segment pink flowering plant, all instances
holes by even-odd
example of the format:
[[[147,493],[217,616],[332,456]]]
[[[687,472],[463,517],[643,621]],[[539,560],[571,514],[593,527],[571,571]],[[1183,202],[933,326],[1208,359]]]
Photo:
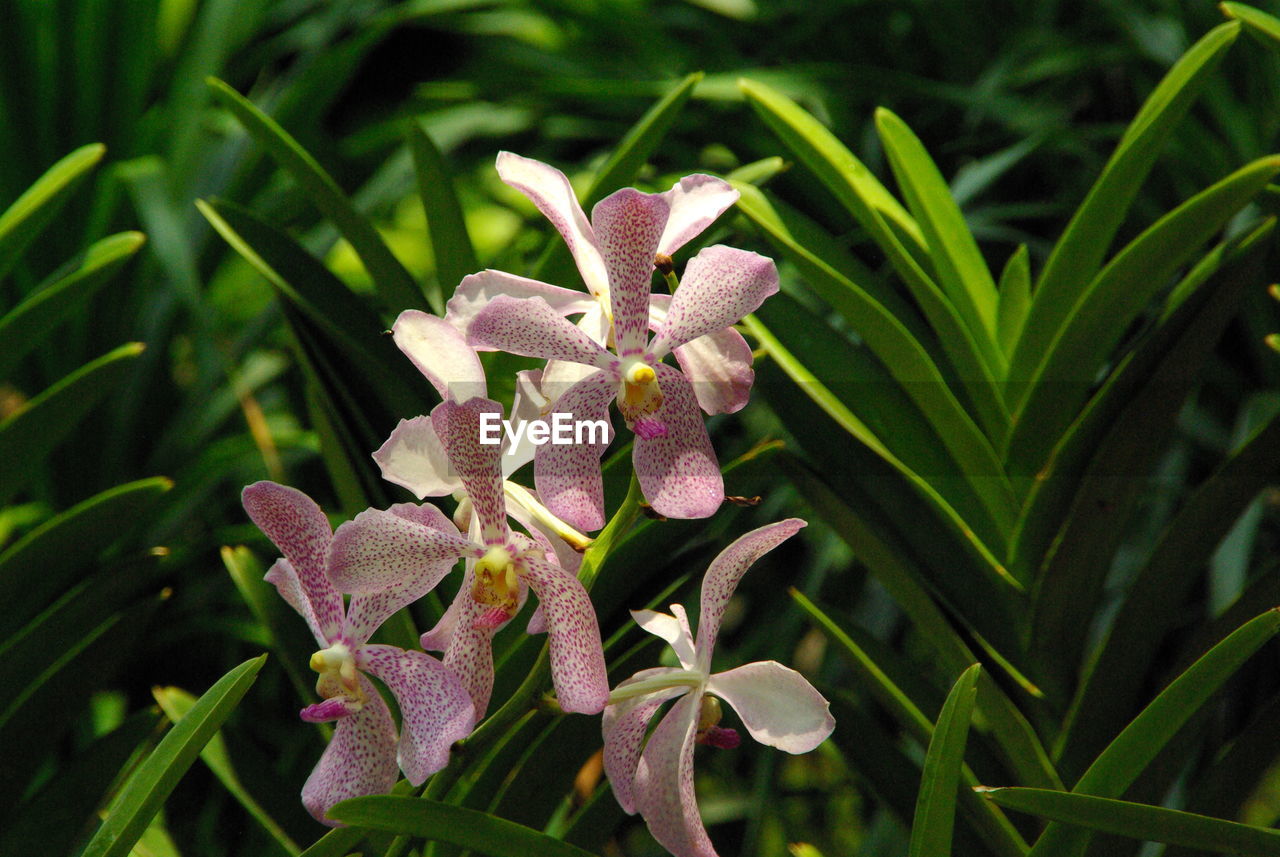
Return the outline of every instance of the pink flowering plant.
[[[725,500],[723,476],[701,413],[735,413],[746,404],[753,379],[750,350],[734,326],[778,290],[777,271],[770,258],[717,244],[697,252],[677,279],[671,255],[709,226],[738,196],[724,180],[690,175],[662,194],[623,189],[600,201],[588,222],[562,172],[506,152],[497,159],[501,178],[527,195],[560,230],[587,286],[586,294],[490,270],[463,279],[445,317],[405,309],[391,328],[394,343],[443,399],[429,414],[401,420],[373,457],[384,479],[424,498],[448,498],[455,504],[452,518],[430,502],[366,509],[333,530],[319,506],[295,489],[263,481],[244,489],[244,509],[283,554],[266,578],[307,621],[322,648],[311,657],[319,700],[301,711],[303,721],[338,723],[333,737],[302,792],[305,806],[323,824],[338,825],[345,816],[328,813],[344,799],[387,794],[402,772],[410,785],[451,781],[451,745],[506,724],[514,707],[549,674],[552,695],[542,703],[562,715],[604,715],[603,769],[623,810],[641,813],[656,839],[678,856],[715,854],[697,813],[692,776],[693,744],[735,748],[738,732],[721,724],[720,699],[729,703],[753,738],[795,754],[815,749],[835,728],[826,700],[797,673],[771,660],[711,674],[711,658],[720,623],[740,577],[755,560],[805,525],[794,518],[748,533],[725,550],[708,569],[696,645],[679,605],[675,617],[643,610],[634,614],[641,627],[669,641],[682,667],[643,671],[611,692],[597,610],[589,593],[608,550],[632,527],[642,503],[657,517],[710,518]],[[524,630],[547,636],[547,647],[523,686],[492,716],[495,636],[520,613],[531,591],[537,602]],[[456,575],[455,597],[418,643],[443,657],[368,641],[378,626]],[[607,404],[614,399],[633,437],[631,490],[596,541],[582,532],[604,528],[607,518],[601,457],[614,436]],[[492,398],[478,349],[544,360],[544,366],[516,373],[511,414]],[[538,444],[559,421],[592,420],[600,428],[589,442]],[[645,729],[659,704],[679,697],[647,743]],[[399,708],[399,735],[390,711],[367,673],[382,681]],[[518,471],[532,461],[534,488],[520,485]],[[655,272],[673,288],[669,295],[651,293]]]

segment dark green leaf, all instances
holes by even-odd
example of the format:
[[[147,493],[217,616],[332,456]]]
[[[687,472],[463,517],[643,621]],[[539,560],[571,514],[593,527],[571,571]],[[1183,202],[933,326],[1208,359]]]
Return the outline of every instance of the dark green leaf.
[[[451,177],[442,155],[431,138],[420,126],[415,124],[410,126],[408,138],[431,242],[440,292],[430,297],[436,313],[443,313],[443,305],[464,277],[480,269]]]
[[[974,664],[961,675],[946,699],[929,743],[924,763],[924,770],[912,826],[909,857],[951,857],[952,833],[955,815],[957,791],[960,782],[967,738],[977,692],[976,682],[981,669],[980,664]]]

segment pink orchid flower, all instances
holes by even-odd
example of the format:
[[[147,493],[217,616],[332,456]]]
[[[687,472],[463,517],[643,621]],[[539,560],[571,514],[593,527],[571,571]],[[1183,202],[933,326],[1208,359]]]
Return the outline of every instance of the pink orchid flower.
[[[573,255],[587,290],[587,294],[490,269],[464,278],[448,304],[447,319],[465,333],[476,315],[495,297],[503,294],[518,298],[541,297],[562,316],[580,315],[577,325],[601,346],[608,342],[613,319],[607,267],[592,228],[565,174],[550,165],[503,151],[497,157],[497,172],[503,181],[526,196],[557,228]],[[727,326],[673,347],[673,355],[693,385],[700,407],[708,414],[733,413],[745,406],[754,379],[751,348],[737,331]],[[696,173],[681,179],[662,195],[670,211],[656,253],[668,258],[704,230],[738,199],[739,193],[722,179]],[[578,364],[551,360],[541,381],[551,399],[591,372]],[[671,301],[668,295],[651,295],[649,307],[649,328],[656,330],[663,324]]]
[[[328,519],[313,500],[296,489],[263,480],[244,488],[242,502],[252,520],[284,554],[265,577],[307,622],[320,648],[309,663],[319,674],[316,688],[323,701],[304,708],[299,715],[307,722],[338,721],[333,737],[302,789],[303,804],[320,823],[335,825],[325,814],[335,804],[350,797],[387,793],[397,781],[397,765],[415,786],[448,763],[451,744],[470,735],[476,720],[470,697],[456,674],[426,653],[366,642],[376,629],[397,610],[428,593],[451,568],[452,560],[424,563],[387,578],[382,586],[353,597],[347,606],[333,583],[335,569],[330,551],[333,535]],[[437,509],[406,504],[394,507],[387,513],[432,531],[452,531],[453,525]],[[365,673],[378,677],[395,695],[403,718],[399,737],[389,709]]]
[[[583,364],[595,369],[556,398],[554,410],[575,422],[607,419],[609,402],[613,399],[636,436],[632,462],[645,498],[657,513],[672,518],[700,518],[712,515],[724,499],[722,477],[688,376],[661,360],[674,348],[734,324],[778,290],[777,272],[772,261],[755,253],[719,246],[704,249],[687,264],[683,282],[673,295],[661,327],[649,338],[650,284],[655,256],[670,219],[670,203],[664,194],[646,194],[628,187],[604,199],[593,209],[590,234],[606,271],[613,317],[614,353],[609,352],[540,297],[495,296],[471,321],[467,340],[475,346],[495,348],[519,355]],[[603,491],[599,462],[607,443],[543,444],[535,453],[535,486],[551,511],[578,529],[591,530],[604,526]]]
[[[835,727],[828,703],[800,674],[774,661],[757,662],[712,675],[710,662],[724,612],[743,574],[757,559],[806,525],[801,519],[789,519],[746,533],[713,559],[703,580],[696,643],[682,606],[672,605],[672,615],[646,610],[631,614],[643,629],[669,642],[681,666],[643,670],[616,687],[603,718],[604,768],[619,804],[629,813],[640,812],[656,840],[677,857],[715,857],[716,853],[701,821],[694,792],[693,757],[696,743],[727,749],[738,745],[737,731],[719,726],[722,699],[734,708],[750,735],[760,742],[794,754],[808,752],[825,740]],[[647,726],[664,702],[677,700],[645,742]]]
[[[444,451],[463,484],[472,504],[478,528],[477,539],[428,527],[403,515],[370,509],[338,528],[333,543],[335,582],[342,591],[357,593],[381,590],[388,582],[442,560],[471,559],[456,606],[434,630],[423,635],[424,648],[445,644],[444,664],[456,672],[471,695],[477,717],[486,711],[493,684],[492,634],[517,613],[528,586],[537,594],[549,637],[552,679],[563,710],[591,714],[601,712],[608,698],[608,684],[598,624],[589,596],[577,578],[552,560],[555,556],[543,545],[508,528],[499,445],[480,443],[481,414],[503,414],[499,403],[476,397],[463,404],[446,400],[434,409],[430,419]]]
[[[582,552],[592,540],[551,513],[532,491],[509,478],[534,457],[534,448],[527,428],[542,418],[545,404],[538,391],[541,370],[517,372],[517,384],[511,420],[520,440],[510,445],[504,433],[500,459],[507,513],[514,521],[541,541],[544,535],[562,566],[575,572]],[[462,403],[474,397],[487,398],[487,380],[478,356],[459,331],[443,319],[417,310],[402,311],[392,328],[395,343],[445,399]],[[420,499],[452,495],[460,501],[455,520],[460,530],[467,532],[473,519],[472,506],[456,470],[452,466],[429,415],[400,421],[388,439],[373,455],[384,478],[413,492]]]

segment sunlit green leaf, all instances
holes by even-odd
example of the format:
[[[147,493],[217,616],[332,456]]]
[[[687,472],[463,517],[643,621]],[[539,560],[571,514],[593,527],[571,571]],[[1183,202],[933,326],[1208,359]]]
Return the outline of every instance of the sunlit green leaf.
[[[417,124],[410,126],[408,138],[421,198],[427,222],[441,294],[432,297],[438,313],[464,277],[480,270],[451,176],[446,166],[442,155],[429,135]]]
[[[960,783],[967,737],[977,693],[976,682],[982,666],[976,663],[962,674],[948,695],[933,731],[925,758],[923,775],[913,819],[909,857],[950,857],[957,792]]]
[[[102,144],[94,143],[83,146],[64,157],[47,170],[40,178],[0,215],[0,280],[12,269],[28,245],[50,224],[65,201],[102,159],[106,150]]]

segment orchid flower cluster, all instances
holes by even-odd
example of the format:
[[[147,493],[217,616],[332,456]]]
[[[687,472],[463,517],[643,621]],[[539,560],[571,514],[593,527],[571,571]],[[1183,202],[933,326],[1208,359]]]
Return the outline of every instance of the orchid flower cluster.
[[[739,744],[737,731],[721,726],[721,699],[734,709],[752,738],[791,753],[808,752],[835,727],[826,702],[798,673],[770,660],[712,674],[711,657],[724,611],[741,577],[758,558],[805,526],[798,518],[771,524],[740,537],[713,561],[704,578],[696,639],[683,609],[632,612],[638,625],[668,642],[680,666],[643,670],[610,690],[597,617],[577,570],[590,533],[606,523],[600,459],[612,439],[608,406],[613,400],[634,438],[633,469],[646,501],[659,516],[689,519],[710,517],[725,499],[720,469],[701,414],[734,413],[746,404],[752,382],[751,350],[733,326],[779,288],[773,261],[749,251],[714,245],[693,256],[677,281],[671,256],[731,206],[738,195],[725,181],[704,175],[687,176],[663,194],[623,189],[597,203],[588,220],[563,173],[537,161],[502,152],[496,164],[502,180],[527,196],[561,233],[587,286],[586,294],[489,269],[463,279],[442,318],[410,309],[393,326],[394,340],[444,400],[428,415],[402,421],[374,457],[385,479],[409,489],[419,498],[453,496],[458,504],[452,520],[429,502],[366,510],[334,530],[317,503],[295,489],[264,481],[245,488],[245,511],[283,554],[265,577],[307,622],[320,648],[311,659],[319,702],[301,710],[303,721],[336,722],[333,738],[303,788],[303,803],[320,822],[339,800],[390,791],[400,770],[414,786],[448,765],[451,745],[468,736],[487,711],[493,684],[492,636],[520,613],[531,589],[538,601],[525,630],[548,635],[552,684],[562,712],[603,715],[604,769],[624,810],[642,815],[656,839],[677,856],[715,854],[698,814],[691,771],[695,744],[727,749]],[[442,657],[367,642],[384,620],[435,588],[462,559],[464,571],[458,594],[435,627],[421,636],[421,647]],[[506,436],[494,442],[489,429],[505,421],[504,407],[490,398],[478,350],[499,350],[548,361],[543,368],[519,373]],[[592,421],[602,429],[579,444],[536,443],[538,422],[558,424],[562,416],[573,424]],[[399,732],[385,701],[366,674],[377,677],[395,698],[401,714]],[[673,287],[671,295],[650,294],[655,267]],[[533,490],[510,478],[532,460]],[[650,722],[671,699],[676,701],[646,739]]]

